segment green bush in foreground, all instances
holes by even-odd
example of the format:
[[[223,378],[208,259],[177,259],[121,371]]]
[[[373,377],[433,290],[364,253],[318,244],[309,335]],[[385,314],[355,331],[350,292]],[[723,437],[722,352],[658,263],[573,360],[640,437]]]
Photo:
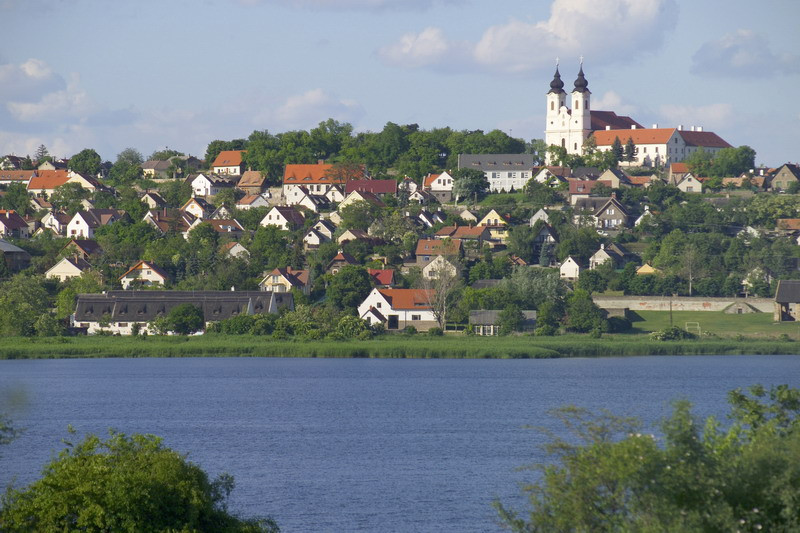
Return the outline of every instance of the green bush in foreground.
[[[150,435],[112,433],[106,441],[91,434],[77,445],[70,444],[44,469],[42,478],[21,491],[9,488],[2,498],[0,510],[0,531],[17,532],[39,531],[190,532],[278,532],[278,527],[271,521],[242,520],[228,513],[226,503],[233,486],[233,477],[224,474],[211,483],[203,470],[180,454],[162,445],[160,438]]]
[[[541,466],[541,480],[526,488],[532,507],[528,521],[496,502],[495,506],[504,524],[515,532],[583,531],[588,532],[735,532],[800,532],[800,391],[783,385],[767,391],[761,386],[751,387],[749,395],[737,389],[729,393],[731,427],[724,431],[713,417],[706,420],[704,426],[695,420],[686,401],[675,402],[673,415],[663,423],[663,439],[639,433],[640,423],[635,419],[615,417],[607,413],[597,417],[580,408],[563,408],[555,412],[574,435],[571,439],[552,438],[546,449],[558,459],[556,464]]]

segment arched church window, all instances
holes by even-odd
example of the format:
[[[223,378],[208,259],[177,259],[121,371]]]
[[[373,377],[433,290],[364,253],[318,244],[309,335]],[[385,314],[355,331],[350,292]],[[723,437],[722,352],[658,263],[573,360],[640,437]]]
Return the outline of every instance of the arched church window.
[[[574,150],[577,150],[577,143],[574,143]]]
[[[562,148],[563,148],[567,147],[565,145],[565,140],[563,137],[561,141]]]
[[[579,100],[575,100],[575,106],[574,104],[575,109],[579,109]]]
[[[551,101],[550,109],[553,110],[554,110],[554,103],[555,102]]]
[[[588,109],[589,107],[589,101],[587,98],[584,103],[584,109]]]

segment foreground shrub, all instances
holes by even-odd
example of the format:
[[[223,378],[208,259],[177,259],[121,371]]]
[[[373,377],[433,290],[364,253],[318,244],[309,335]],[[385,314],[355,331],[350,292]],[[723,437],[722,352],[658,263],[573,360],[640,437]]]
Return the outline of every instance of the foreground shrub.
[[[106,441],[91,434],[75,446],[70,444],[44,469],[42,478],[23,490],[9,489],[3,497],[0,512],[0,531],[164,531],[231,532],[278,532],[275,522],[242,520],[227,512],[227,499],[234,486],[233,478],[225,473],[212,482],[204,471],[180,454],[162,445],[161,439],[152,435],[126,435],[112,432]]]
[[[527,520],[495,501],[502,522],[513,531],[653,532],[657,531],[706,532],[800,532],[800,390],[782,385],[767,391],[761,386],[752,387],[749,395],[737,389],[729,393],[731,427],[724,431],[713,417],[700,421],[696,420],[687,401],[675,402],[672,416],[662,424],[663,439],[640,433],[641,423],[637,419],[616,417],[607,413],[596,415],[577,407],[562,408],[554,412],[571,434],[565,438],[552,435],[546,450],[554,456],[557,463],[537,466],[543,475],[525,488],[532,506]]]
[[[695,335],[677,326],[672,326],[661,330],[652,332],[649,336],[653,340],[662,341],[679,340],[692,339],[696,337]]]

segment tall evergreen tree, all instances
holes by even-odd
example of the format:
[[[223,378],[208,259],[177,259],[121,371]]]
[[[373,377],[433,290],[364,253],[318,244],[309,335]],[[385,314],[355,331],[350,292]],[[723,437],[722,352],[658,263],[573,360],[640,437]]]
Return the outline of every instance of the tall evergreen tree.
[[[635,159],[636,146],[635,145],[632,138],[629,138],[625,146],[624,155],[625,161],[630,162],[634,161]]]

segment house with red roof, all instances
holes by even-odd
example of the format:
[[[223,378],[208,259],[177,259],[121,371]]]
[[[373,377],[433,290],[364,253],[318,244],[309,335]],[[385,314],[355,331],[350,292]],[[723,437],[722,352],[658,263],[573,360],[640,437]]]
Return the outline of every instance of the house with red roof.
[[[13,183],[21,183],[27,187],[30,180],[32,178],[36,175],[36,172],[32,170],[0,170],[0,185],[9,185]]]
[[[211,166],[213,173],[222,175],[241,176],[244,168],[243,155],[247,150],[230,150],[228,151],[221,151],[215,159]]]
[[[445,203],[452,200],[453,178],[447,171],[437,174],[429,174],[423,178],[423,191],[429,192],[431,194],[441,203]]]
[[[381,323],[389,330],[401,330],[413,325],[418,331],[426,331],[433,327],[438,327],[438,323],[432,309],[431,301],[435,295],[435,290],[417,289],[390,289],[374,288],[358,307],[358,316],[366,321],[371,325]]]
[[[313,195],[322,195],[327,197],[332,188],[338,187],[340,194],[344,192],[344,185],[351,179],[362,179],[366,177],[366,169],[362,166],[358,167],[357,175],[350,175],[340,172],[336,172],[333,164],[328,164],[323,161],[319,161],[315,164],[287,164],[284,169],[283,184],[283,198],[289,198],[293,187],[303,186],[307,188],[309,193]],[[328,199],[333,202],[342,201],[335,196]]]
[[[377,287],[386,288],[393,287],[395,282],[394,277],[394,269],[368,269],[368,274],[372,277],[373,281]]]
[[[326,268],[326,272],[335,276],[344,266],[353,265],[359,265],[358,261],[353,256],[346,252],[340,250],[336,256],[329,262]]]
[[[73,171],[64,169],[57,170],[37,170],[34,176],[30,178],[27,187],[28,192],[36,196],[51,196],[57,188],[68,183],[78,183],[83,188],[92,192],[100,188],[100,184],[94,179]]]
[[[392,179],[382,180],[364,179],[362,180],[351,180],[345,183],[345,196],[354,191],[364,192],[368,192],[378,197],[383,197],[387,195],[395,196],[397,192],[397,182]]]
[[[446,257],[460,257],[463,253],[463,242],[459,239],[455,239],[448,238],[444,239],[420,239],[415,249],[416,263],[421,268],[425,266],[438,256],[444,255]]]

